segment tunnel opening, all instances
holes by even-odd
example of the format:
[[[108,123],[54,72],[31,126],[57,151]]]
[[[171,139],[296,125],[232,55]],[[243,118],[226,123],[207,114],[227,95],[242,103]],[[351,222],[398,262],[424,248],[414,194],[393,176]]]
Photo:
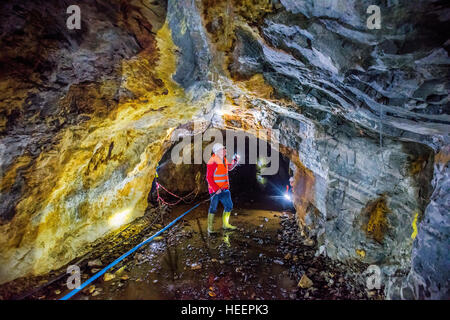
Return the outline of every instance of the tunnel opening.
[[[221,229],[223,208],[220,203],[215,218],[216,234],[207,233],[207,219],[209,203],[209,196],[206,178],[206,162],[211,154],[208,149],[215,141],[203,141],[201,151],[207,155],[201,163],[194,163],[193,153],[189,163],[174,163],[172,153],[183,152],[173,144],[167,148],[158,164],[152,189],[148,194],[149,206],[156,212],[167,211],[167,215],[161,217],[160,224],[165,225],[194,207],[193,211],[186,216],[158,241],[141,250],[137,258],[138,264],[129,271],[131,278],[146,279],[152,283],[152,291],[144,290],[145,284],[132,282],[127,290],[112,294],[114,287],[108,284],[102,290],[119,299],[198,299],[202,297],[206,287],[208,298],[237,299],[294,299],[312,295],[312,282],[325,284],[324,280],[317,276],[317,270],[329,270],[324,273],[343,274],[344,270],[322,257],[314,257],[316,248],[313,244],[305,244],[304,239],[299,231],[294,206],[292,202],[292,189],[302,197],[309,193],[303,189],[312,187],[308,179],[302,179],[303,172],[298,162],[294,163],[286,155],[286,147],[277,148],[267,141],[256,138],[258,155],[260,150],[266,148],[266,157],[256,157],[254,163],[250,162],[252,136],[244,137],[239,148],[238,138],[234,136],[234,148],[229,148],[228,130],[220,130],[223,140],[223,145],[227,146],[227,158],[231,160],[234,154],[240,154],[242,163],[229,173],[231,196],[234,204],[232,212],[231,223],[236,226],[236,230]],[[270,175],[264,169],[271,165],[267,158],[277,163],[277,169]],[[351,290],[341,290],[343,295],[352,296],[358,288],[354,283]],[[333,292],[325,290],[313,294],[325,297],[335,297]],[[154,268],[148,273],[150,261]],[[158,195],[165,199],[159,202]],[[188,145],[195,149],[193,142]],[[193,206],[200,202],[199,208]],[[302,275],[299,283],[298,274]]]
[[[261,209],[281,211],[286,210],[294,210],[291,193],[292,187],[289,180],[293,175],[289,159],[269,142],[255,137],[250,134],[228,134],[231,130],[221,130],[224,145],[227,149],[227,158],[231,162],[234,155],[238,154],[242,159],[233,170],[229,171],[230,187],[233,202],[235,207]],[[194,163],[194,155],[189,163],[175,164],[172,159],[174,152],[174,144],[165,152],[157,166],[157,177],[154,181],[149,196],[149,202],[154,206],[158,206],[157,182],[175,195],[161,189],[160,196],[169,205],[177,202],[176,195],[190,198],[187,202],[191,202],[208,197],[208,185],[206,179],[206,158],[212,154],[206,155],[205,149],[215,142],[205,141],[202,145],[202,151],[204,158],[201,164]],[[264,171],[272,165],[272,170],[276,165],[276,170]],[[252,156],[252,151],[256,151],[257,157]],[[192,143],[191,150],[195,148]],[[234,139],[231,144],[229,139]]]

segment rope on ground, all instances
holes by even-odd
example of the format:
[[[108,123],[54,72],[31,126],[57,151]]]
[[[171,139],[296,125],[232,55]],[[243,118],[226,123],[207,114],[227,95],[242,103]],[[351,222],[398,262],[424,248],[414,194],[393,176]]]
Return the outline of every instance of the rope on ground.
[[[193,194],[196,190],[197,189],[192,190],[189,194],[183,197],[181,197],[173,193],[168,190],[158,182],[156,182],[157,196],[157,200],[163,204],[169,206],[174,206],[178,204],[182,201],[185,203],[190,203],[193,201],[187,201],[186,198],[187,198]],[[173,203],[170,203],[163,199],[160,194],[159,190],[160,188],[164,190],[164,191],[178,199],[180,199],[179,200]],[[196,191],[195,196],[199,193],[197,192]]]

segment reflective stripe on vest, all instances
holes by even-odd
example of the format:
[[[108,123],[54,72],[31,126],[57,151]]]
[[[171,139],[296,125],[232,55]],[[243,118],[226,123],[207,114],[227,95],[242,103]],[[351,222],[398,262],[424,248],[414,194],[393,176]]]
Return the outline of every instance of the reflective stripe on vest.
[[[218,156],[214,155],[213,154],[212,159],[217,165],[217,167],[214,172],[214,181],[219,187],[220,188],[224,188],[224,189],[229,187],[228,168],[228,163],[225,157],[223,162]]]

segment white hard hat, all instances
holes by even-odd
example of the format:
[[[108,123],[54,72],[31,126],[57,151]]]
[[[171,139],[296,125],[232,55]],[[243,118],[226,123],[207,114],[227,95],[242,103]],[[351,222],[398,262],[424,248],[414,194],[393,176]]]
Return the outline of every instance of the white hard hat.
[[[225,147],[223,145],[219,143],[215,143],[213,146],[212,150],[214,154],[218,154],[216,153],[218,152]]]

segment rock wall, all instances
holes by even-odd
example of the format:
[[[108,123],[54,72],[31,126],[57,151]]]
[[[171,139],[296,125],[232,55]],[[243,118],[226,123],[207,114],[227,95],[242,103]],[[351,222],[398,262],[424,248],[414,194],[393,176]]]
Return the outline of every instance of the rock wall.
[[[430,182],[433,175],[433,151],[438,152],[448,145],[449,123],[448,111],[449,87],[448,80],[449,44],[445,35],[439,34],[439,29],[448,27],[449,13],[442,1],[372,3],[368,1],[293,1],[285,0],[261,9],[264,15],[255,17],[241,14],[238,9],[234,11],[234,32],[228,36],[234,44],[228,48],[217,40],[217,48],[224,51],[229,59],[228,71],[234,80],[252,82],[247,91],[230,94],[233,98],[254,93],[251,97],[246,97],[252,107],[266,105],[261,124],[266,127],[280,128],[285,145],[298,152],[300,162],[313,172],[315,179],[315,192],[309,212],[304,218],[299,213],[300,223],[307,225],[307,232],[318,237],[321,252],[342,260],[357,259],[382,266],[385,276],[392,276],[394,269],[409,269],[415,229],[430,214],[443,223],[437,211],[446,212],[444,202],[440,202],[439,210],[425,211],[431,191]],[[423,258],[413,258],[411,273],[419,269],[422,277],[428,280],[427,288],[432,281],[442,297],[446,295],[448,282],[442,280],[449,276],[444,271],[444,277],[430,277],[423,267],[414,265],[426,256],[422,248]],[[383,15],[382,30],[368,30],[366,26],[366,8],[372,4],[380,5]],[[274,89],[266,97],[262,97],[252,80],[261,74],[257,85],[261,87],[269,85]],[[441,248],[445,251],[443,241],[448,241],[448,233],[439,233],[429,237],[442,244]],[[441,261],[450,262],[440,249],[432,261],[442,268]],[[265,98],[277,98],[277,104],[268,103]],[[416,290],[410,297],[425,297]],[[212,25],[220,19],[210,14]],[[300,203],[303,208],[310,204]],[[422,236],[419,228],[418,239]]]
[[[449,143],[449,43],[443,30],[448,29],[449,11],[444,1],[386,1],[296,0],[250,1],[245,0],[93,1],[79,1],[82,12],[82,29],[68,31],[65,25],[67,1],[35,1],[27,5],[15,0],[0,5],[0,69],[0,138],[1,164],[0,283],[28,274],[40,274],[61,266],[83,253],[83,246],[116,227],[107,222],[118,213],[127,213],[124,223],[144,214],[156,165],[170,145],[172,130],[187,123],[202,122],[202,128],[236,129],[250,132],[256,129],[279,129],[279,144],[296,168],[295,199],[298,220],[305,234],[317,238],[319,252],[350,262],[356,259],[381,266],[386,276],[398,269],[410,272],[407,278],[398,279],[389,288],[389,298],[420,298],[448,297],[448,194],[447,181],[448,159],[442,156]],[[367,28],[367,7],[374,4],[381,6],[382,28],[374,31]]]
[[[406,279],[390,278],[387,285],[388,287],[387,294],[389,298],[396,299],[447,299],[450,295],[449,287],[450,272],[448,267],[450,259],[449,242],[449,226],[450,198],[448,191],[450,188],[450,183],[449,164],[450,150],[447,146],[437,154],[435,158],[433,184],[434,190],[425,212],[424,219],[418,227],[418,231],[411,257],[411,268]]]
[[[276,128],[279,132],[281,151],[292,161],[294,170],[300,171],[295,177],[294,191],[298,221],[304,228],[305,235],[317,238],[319,247],[323,247],[327,255],[335,259],[351,261],[357,259],[367,263],[382,266],[394,265],[403,269],[409,268],[412,245],[413,223],[415,219],[421,220],[431,193],[431,181],[433,174],[433,150],[423,145],[386,138],[381,146],[377,135],[368,133],[350,124],[331,118],[318,125],[301,115],[280,110],[276,112],[273,105],[262,100],[255,108],[257,114],[263,114],[265,119],[261,121],[262,128]],[[240,117],[250,124],[241,124],[237,127],[253,127],[258,118]],[[384,200],[385,212],[378,212],[371,204]],[[306,192],[312,187],[313,193]]]
[[[84,253],[87,244],[118,226],[110,221],[117,215],[122,217],[122,224],[142,215],[147,207],[147,196],[150,191],[156,165],[167,147],[170,130],[192,118],[210,99],[206,93],[204,101],[194,102],[171,77],[177,67],[176,47],[166,17],[166,3],[138,1],[79,1],[83,20],[81,30],[67,31],[66,24],[68,1],[37,1],[28,4],[15,1],[1,4],[2,23],[0,59],[3,71],[0,76],[2,133],[0,142],[2,154],[1,170],[0,283],[25,275],[41,274],[60,267]]]

